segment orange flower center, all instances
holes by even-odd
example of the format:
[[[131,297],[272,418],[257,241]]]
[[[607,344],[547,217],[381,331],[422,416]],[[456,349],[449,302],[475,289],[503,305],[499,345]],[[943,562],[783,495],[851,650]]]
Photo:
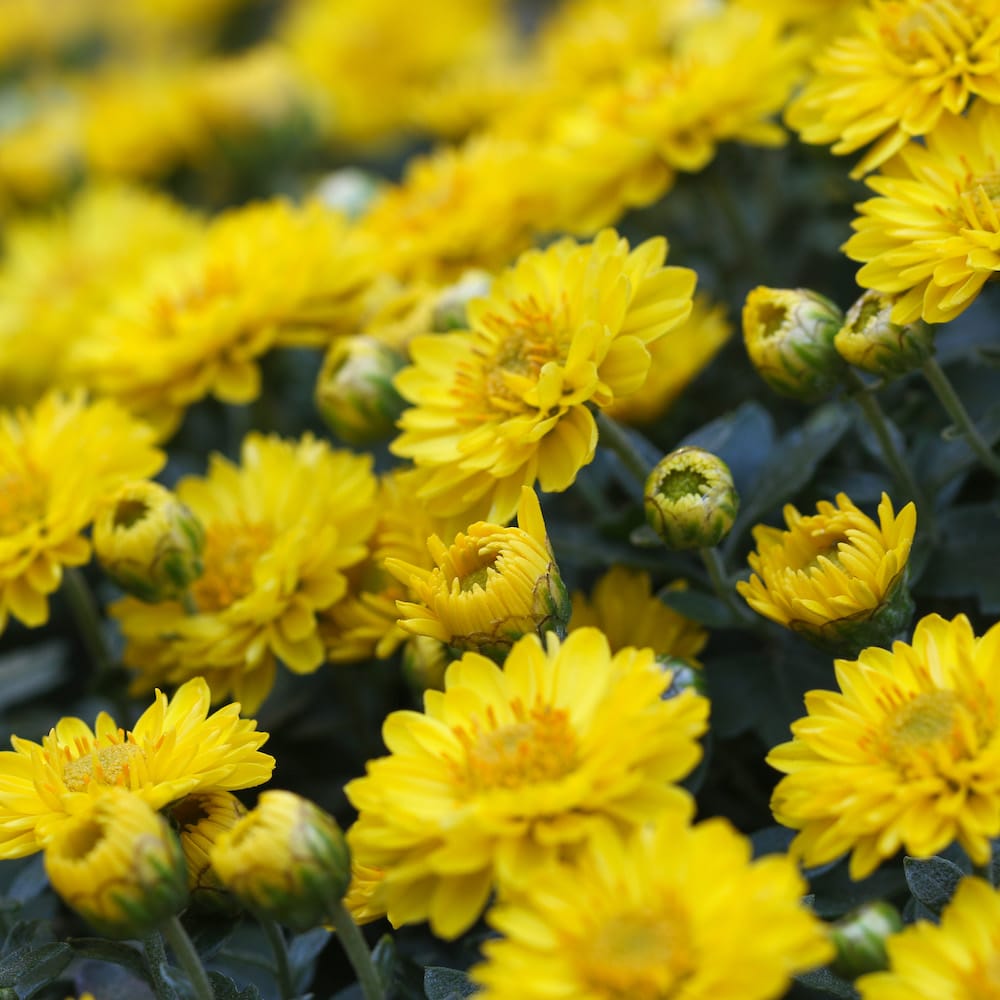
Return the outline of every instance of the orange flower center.
[[[0,537],[11,537],[33,524],[43,528],[46,509],[45,477],[27,470],[0,473]]]
[[[67,789],[71,791],[85,791],[90,784],[95,781],[103,785],[128,785],[130,764],[137,757],[145,757],[142,749],[134,744],[126,742],[105,747],[73,760],[68,761],[63,767],[62,776]]]
[[[663,905],[617,915],[614,919],[604,921],[588,941],[580,956],[582,973],[593,994],[623,1000],[664,1000],[675,995],[682,982],[693,972],[695,964],[689,930],[680,907],[669,901]]]
[[[575,769],[577,757],[577,741],[566,711],[547,705],[538,705],[528,713],[518,701],[511,706],[517,721],[498,726],[493,711],[489,711],[490,728],[483,729],[476,723],[471,730],[456,728],[455,732],[466,749],[462,778],[467,789],[473,794],[498,789],[515,789],[558,780]]]
[[[270,526],[260,523],[237,523],[217,523],[208,528],[203,557],[204,573],[190,588],[200,611],[219,611],[228,607],[251,592],[253,588],[253,572],[258,559],[267,552],[274,539],[274,533]]]

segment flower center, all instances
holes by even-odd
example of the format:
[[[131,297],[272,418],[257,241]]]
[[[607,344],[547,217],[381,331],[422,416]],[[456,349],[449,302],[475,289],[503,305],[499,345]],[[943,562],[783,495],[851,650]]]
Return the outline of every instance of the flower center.
[[[1000,218],[997,213],[1000,206],[1000,172],[996,171],[978,176],[969,176],[966,181],[966,186],[959,194],[959,209],[956,220],[960,226],[983,232],[1000,233]]]
[[[206,311],[215,301],[230,297],[239,289],[233,275],[228,269],[223,269],[216,266],[207,268],[201,277],[174,295],[163,295],[153,300],[152,310],[160,333],[166,336],[176,336],[179,330],[178,317],[195,312]]]
[[[17,534],[28,526],[34,524],[43,526],[46,507],[46,494],[43,477],[26,470],[24,472],[14,471],[0,474],[0,537],[9,537]]]
[[[103,785],[128,785],[130,763],[137,757],[144,757],[142,749],[131,743],[121,743],[105,747],[89,754],[67,762],[63,767],[62,778],[69,791],[85,791],[90,784],[95,781]]]
[[[935,73],[943,71],[952,76],[967,72],[974,57],[972,47],[986,27],[985,20],[974,4],[964,0],[924,0],[919,3],[884,3],[881,7],[880,35],[885,48],[914,75],[927,75],[929,63]]]
[[[839,546],[850,541],[843,531],[834,530],[828,531],[821,530],[815,531],[807,531],[799,537],[800,545],[792,546],[787,554],[789,568],[795,571],[807,573],[820,567],[819,561],[822,556],[839,566]]]
[[[622,914],[603,923],[589,941],[581,960],[583,974],[593,994],[623,1000],[665,1000],[676,995],[677,989],[693,970],[695,965],[690,936],[680,907],[669,903],[666,907]]]
[[[960,723],[961,703],[957,693],[945,690],[921,693],[900,705],[889,717],[884,732],[887,759],[898,767],[905,768],[931,753],[938,748],[944,748],[950,756],[963,756],[960,744],[953,746]]]
[[[253,570],[258,560],[269,548],[273,541],[273,531],[269,526],[258,523],[220,523],[208,527],[203,558],[205,568],[201,577],[192,585],[191,590],[200,611],[220,611],[230,606],[253,590]]]
[[[561,779],[576,766],[576,739],[566,711],[549,706],[538,706],[527,713],[518,702],[511,705],[517,721],[498,726],[491,708],[489,714],[490,728],[484,729],[475,723],[472,731],[456,728],[456,734],[465,746],[464,783],[470,791],[475,793],[498,789],[515,789]]]

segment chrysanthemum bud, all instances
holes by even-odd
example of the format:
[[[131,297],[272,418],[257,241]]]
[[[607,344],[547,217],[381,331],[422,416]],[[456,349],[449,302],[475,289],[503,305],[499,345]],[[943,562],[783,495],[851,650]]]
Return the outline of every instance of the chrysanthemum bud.
[[[90,800],[86,811],[61,824],[46,837],[44,863],[52,888],[101,934],[110,937],[138,937],[147,934],[183,908],[188,899],[186,867],[179,841],[166,819],[151,808],[140,796],[119,788],[109,788]]]
[[[316,404],[323,418],[335,435],[343,442],[354,445],[366,445],[388,437],[392,432],[396,420],[406,405],[393,386],[392,378],[405,364],[405,358],[391,347],[372,337],[357,335],[335,339],[327,354],[316,385]]]
[[[843,315],[838,307],[827,298],[807,289],[775,289],[759,286],[747,295],[743,311],[743,327],[746,349],[755,368],[772,389],[780,394],[808,402],[817,400],[833,389],[838,382],[844,369],[844,363],[834,346],[834,338],[843,323]]]
[[[126,484],[101,509],[94,523],[94,550],[105,572],[124,590],[144,601],[163,601],[179,597],[202,573],[201,553],[205,542],[205,533],[200,521],[165,487],[144,480]]]
[[[853,979],[865,973],[888,969],[889,962],[885,945],[886,939],[902,930],[902,920],[895,907],[883,900],[864,904],[848,914],[830,928],[830,936],[837,950],[836,958],[830,967],[840,976]]]
[[[362,216],[380,189],[381,183],[372,173],[353,167],[347,167],[332,172],[320,180],[315,189],[315,195],[326,206],[341,212],[352,219]]]
[[[664,700],[676,697],[688,690],[692,690],[698,695],[707,696],[707,687],[704,676],[703,671],[693,663],[681,657],[666,655],[657,656],[657,663],[666,672],[671,674],[670,684],[663,694]]]
[[[305,930],[325,922],[333,903],[340,902],[347,890],[351,876],[350,854],[341,830],[333,818],[310,801],[287,791],[273,790],[262,793],[257,806],[228,831],[222,833],[210,851],[211,862],[224,885],[251,910],[268,916],[295,929]]]
[[[447,332],[453,330],[467,328],[467,315],[466,308],[469,302],[488,293],[492,283],[492,276],[487,272],[479,270],[469,270],[459,280],[439,293],[434,305],[431,329],[435,332]]]
[[[644,501],[647,522],[669,547],[675,549],[707,548],[717,545],[730,530],[737,514],[739,500],[729,468],[720,458],[699,448],[682,447],[665,456],[652,471],[645,484]]]
[[[176,827],[187,867],[188,881],[192,902],[218,909],[228,909],[232,904],[232,899],[211,864],[210,851],[221,835],[234,827],[248,811],[236,797],[227,790],[189,794],[169,809],[169,815]]]
[[[887,378],[903,375],[920,367],[933,353],[933,329],[921,320],[903,325],[893,323],[890,317],[897,298],[868,289],[848,310],[843,325],[835,335],[834,345],[841,357],[850,364],[865,371]]]
[[[432,570],[391,558],[385,560],[385,568],[410,588],[414,601],[397,601],[400,627],[413,634],[430,636],[458,650],[473,650],[501,660],[520,636],[554,631],[564,637],[572,605],[549,544],[538,500],[533,490],[523,486],[518,511],[518,527],[508,527],[477,521],[447,546],[435,535],[428,539],[428,548],[436,566]]]

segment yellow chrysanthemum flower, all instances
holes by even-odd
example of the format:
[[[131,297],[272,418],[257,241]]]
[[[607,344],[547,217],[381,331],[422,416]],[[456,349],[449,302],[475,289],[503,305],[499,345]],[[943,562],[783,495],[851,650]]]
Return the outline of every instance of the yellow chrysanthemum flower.
[[[175,492],[205,526],[204,571],[189,589],[194,614],[174,599],[151,604],[126,597],[110,607],[127,640],[124,663],[140,672],[135,685],[143,691],[158,682],[177,683],[197,674],[205,674],[216,701],[232,691],[248,711],[254,711],[273,686],[277,658],[296,673],[314,672],[325,658],[318,630],[317,615],[343,598],[349,585],[344,571],[366,557],[366,542],[374,527],[376,479],[371,471],[371,457],[335,450],[308,435],[297,443],[251,433],[244,441],[240,467],[213,455],[207,478],[182,479]]]
[[[692,312],[688,319],[649,345],[651,360],[648,378],[638,391],[615,401],[604,410],[610,417],[628,424],[649,424],[660,418],[687,387],[708,365],[730,337],[733,329],[722,305],[710,305],[705,296],[699,295],[694,298]]]
[[[523,486],[518,511],[518,527],[505,527],[485,522],[474,523],[448,546],[435,534],[427,538],[427,548],[435,564],[433,569],[389,557],[384,567],[409,587],[413,600],[397,600],[400,627],[411,634],[428,636],[460,650],[474,650],[502,658],[516,641],[529,632],[540,635],[551,630],[563,635],[570,613],[570,602],[550,545],[535,491]]]
[[[886,941],[890,964],[889,970],[863,976],[855,982],[863,1000],[976,1000],[1000,996],[1000,893],[983,879],[967,877],[961,881],[951,902],[945,907],[938,925],[922,919]]]
[[[961,115],[973,94],[993,103],[1000,103],[1000,0],[872,0],[859,8],[853,30],[833,40],[814,60],[814,76],[787,109],[786,119],[806,143],[831,144],[835,154],[848,154],[876,142],[851,173],[856,178],[880,166],[914,137],[932,132],[944,112]]]
[[[605,633],[613,652],[631,646],[652,648],[657,654],[682,658],[694,663],[708,640],[708,633],[702,626],[673,610],[652,594],[649,573],[616,566],[604,574],[594,586],[590,601],[581,591],[572,595],[572,614],[568,627],[570,632],[585,626],[598,627]],[[686,589],[686,581],[675,581],[669,589]]]
[[[385,873],[383,869],[357,864],[352,857],[351,880],[343,902],[355,923],[363,925],[385,917],[385,906],[380,897]]]
[[[825,963],[833,954],[822,924],[800,902],[807,885],[787,857],[774,855],[752,861],[751,843],[722,818],[691,826],[684,810],[667,810],[651,824],[625,835],[607,827],[599,830],[575,865],[552,865],[521,895],[499,902],[486,919],[505,936],[482,945],[486,962],[472,969],[472,979],[484,987],[483,1000],[537,1000],[558,996],[602,1000],[675,997],[687,1000],[768,1000],[784,995],[793,974]]]
[[[113,396],[170,431],[190,404],[210,393],[227,402],[247,403],[260,393],[259,357],[278,344],[320,343],[340,332],[351,331],[360,320],[363,295],[370,278],[369,259],[345,218],[316,202],[299,208],[279,200],[234,209],[214,221],[202,245],[185,255],[163,261],[137,291],[128,293],[79,353],[86,376],[100,393]]]
[[[222,834],[234,827],[248,811],[234,794],[222,790],[195,792],[186,796],[169,808],[169,816],[177,831],[187,870],[187,883],[194,902],[218,908],[225,908],[229,902],[228,893],[211,864],[210,852]]]
[[[80,381],[75,352],[87,340],[97,317],[110,308],[120,290],[138,282],[153,260],[194,244],[202,235],[202,220],[163,196],[127,186],[104,184],[84,188],[62,213],[43,218],[18,219],[4,232],[4,255],[0,268],[0,399],[31,403],[51,387],[64,387]]]
[[[930,857],[957,840],[978,866],[989,862],[990,839],[1000,834],[1000,678],[995,667],[1000,660],[1000,624],[978,639],[967,618],[961,615],[950,621],[933,614],[918,621],[911,645],[896,641],[891,649],[866,648],[856,661],[836,660],[839,691],[813,690],[806,695],[807,716],[792,725],[793,740],[772,750],[768,762],[786,775],[775,789],[772,806],[777,821],[799,831],[790,850],[808,865],[824,864],[851,850],[850,872],[853,878],[863,878],[903,847],[910,856]]]
[[[469,331],[415,338],[410,345],[412,364],[396,377],[396,387],[413,406],[400,417],[401,433],[390,450],[432,471],[418,495],[444,515],[480,516],[502,524],[511,518],[522,488],[538,482],[543,491],[564,491],[593,457],[597,441],[596,424],[587,403],[603,407],[641,387],[651,366],[648,345],[688,317],[696,275],[686,268],[665,267],[666,240],[652,239],[633,249],[611,229],[585,245],[566,238],[543,250],[530,250],[495,280],[488,295],[469,304]]]
[[[181,686],[170,700],[158,690],[154,700],[129,731],[122,730],[106,712],[99,715],[93,730],[79,718],[65,717],[38,743],[15,736],[10,739],[15,750],[0,752],[0,858],[14,858],[31,854],[44,847],[51,833],[88,808],[88,799],[102,796],[109,787],[126,789],[157,810],[194,791],[250,788],[269,780],[275,759],[259,751],[269,734],[256,731],[256,721],[240,719],[240,704],[232,703],[209,715],[209,688],[203,679],[196,678]]]
[[[0,633],[11,615],[31,628],[43,625],[48,619],[48,596],[60,586],[64,566],[80,566],[90,559],[91,545],[82,534],[97,514],[104,500],[124,481],[157,473],[165,459],[153,444],[153,431],[107,400],[88,404],[80,393],[70,396],[48,394],[32,410],[0,411]]]
[[[878,508],[878,524],[858,509],[843,492],[836,497],[836,505],[820,500],[815,515],[803,516],[792,504],[784,507],[787,531],[759,524],[752,530],[757,549],[748,556],[753,573],[748,581],[738,581],[737,590],[757,613],[817,641],[835,644],[860,639],[864,645],[864,628],[885,616],[890,637],[906,625],[911,608],[905,587],[905,573],[916,524],[916,508],[911,501],[896,516],[890,498],[884,493]]]
[[[930,323],[948,322],[972,304],[984,284],[1000,270],[1000,109],[979,100],[966,117],[944,116],[923,143],[912,142],[866,184],[880,195],[857,205],[861,215],[851,223],[856,232],[842,247],[849,258],[864,263],[857,276],[858,285],[899,297],[891,313],[892,322],[905,325],[921,318]]]
[[[348,783],[346,793],[360,815],[347,837],[358,863],[386,870],[381,895],[394,926],[429,919],[434,934],[455,938],[478,918],[493,887],[522,887],[563,853],[579,848],[609,823],[625,826],[643,823],[680,802],[685,809],[687,794],[669,783],[684,778],[702,755],[697,739],[705,729],[709,704],[691,691],[663,701],[671,676],[657,665],[652,650],[625,649],[612,656],[606,639],[597,629],[579,629],[561,643],[550,633],[546,649],[536,636],[526,636],[513,647],[502,669],[481,655],[470,652],[447,669],[444,692],[427,691],[424,714],[403,710],[389,715],[382,732],[391,755],[369,762],[366,776]]]

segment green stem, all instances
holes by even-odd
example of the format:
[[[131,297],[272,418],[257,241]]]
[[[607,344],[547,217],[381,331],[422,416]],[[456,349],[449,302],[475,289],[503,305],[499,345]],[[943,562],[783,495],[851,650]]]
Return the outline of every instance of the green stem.
[[[650,467],[629,439],[623,428],[615,420],[598,410],[596,414],[596,420],[599,431],[599,443],[614,452],[643,488],[651,471]]]
[[[107,675],[113,670],[113,662],[106,645],[102,632],[100,616],[97,603],[89,586],[80,570],[70,566],[64,570],[64,592],[81,638],[95,671],[94,683]]]
[[[191,940],[176,914],[165,921],[161,929],[172,949],[177,960],[186,973],[192,985],[196,1000],[214,1000],[214,992],[198,954]]]
[[[731,610],[738,620],[756,624],[756,616],[752,616],[734,597],[734,589],[725,568],[720,554],[717,548],[708,547],[698,550],[704,564],[714,591],[717,597]]]
[[[896,447],[884,415],[869,388],[852,370],[848,369],[846,378],[854,399],[856,400],[879,442],[884,460],[897,484],[906,494],[906,499],[912,499],[917,505],[921,514],[929,514],[931,510],[904,459]]]
[[[177,994],[173,985],[166,976],[167,960],[162,937],[159,932],[155,931],[142,939],[150,985],[152,986],[156,1000],[177,1000]]]
[[[294,991],[288,957],[286,941],[281,928],[275,921],[263,916],[259,916],[259,922],[270,943],[275,959],[275,971],[280,994],[282,1000],[292,1000]]]
[[[339,899],[331,903],[329,914],[331,921],[343,948],[357,976],[365,1000],[385,1000],[385,995],[380,982],[367,944],[359,928]]]
[[[934,358],[930,357],[922,364],[922,371],[939,401],[972,450],[988,470],[995,476],[1000,478],[1000,461],[980,434],[948,377]]]

